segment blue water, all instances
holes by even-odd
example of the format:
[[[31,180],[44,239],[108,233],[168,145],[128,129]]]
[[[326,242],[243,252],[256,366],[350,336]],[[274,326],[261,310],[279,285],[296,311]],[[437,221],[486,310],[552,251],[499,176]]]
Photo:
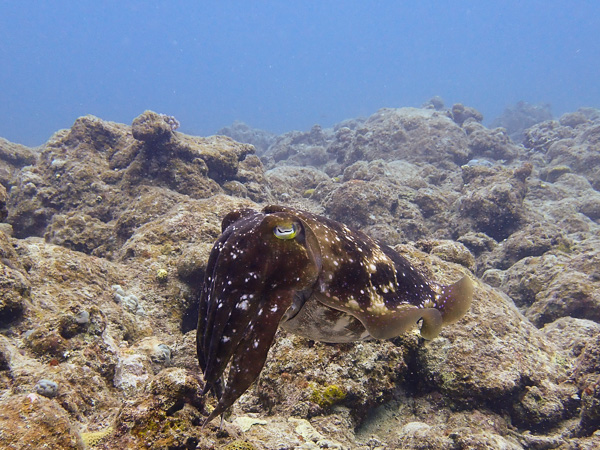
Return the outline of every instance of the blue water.
[[[533,103],[550,103],[555,116],[582,106],[600,107],[600,1],[298,1],[72,1],[0,1],[0,136],[29,145],[41,144],[56,130],[69,127],[78,115],[93,114],[104,119],[128,123],[146,108],[178,117],[183,132],[208,135],[237,120],[278,133],[295,129],[304,130],[316,123],[328,126],[347,118],[368,115],[382,107],[418,106],[437,94],[449,105],[457,101],[480,109],[488,123],[506,108],[521,100]]]

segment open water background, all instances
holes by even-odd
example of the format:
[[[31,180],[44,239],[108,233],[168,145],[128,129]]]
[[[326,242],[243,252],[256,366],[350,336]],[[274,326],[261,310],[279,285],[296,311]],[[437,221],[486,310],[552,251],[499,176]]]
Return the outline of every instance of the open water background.
[[[310,128],[315,122],[327,127],[346,118],[369,115],[381,107],[418,106],[437,94],[449,104],[460,102],[481,110],[487,124],[515,102],[550,103],[555,116],[585,106],[600,107],[600,2],[596,1],[385,1],[140,1],[0,0],[0,136],[28,145],[40,145],[56,130],[69,127],[77,117],[90,113],[107,120],[127,123],[147,108],[178,117],[186,133],[208,135],[237,120],[277,133]]]

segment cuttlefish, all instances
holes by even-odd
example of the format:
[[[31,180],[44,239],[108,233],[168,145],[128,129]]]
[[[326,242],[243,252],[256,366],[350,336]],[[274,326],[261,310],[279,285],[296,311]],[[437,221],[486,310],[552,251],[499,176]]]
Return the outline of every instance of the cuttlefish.
[[[406,332],[420,323],[420,335],[426,339],[435,339],[444,325],[458,321],[469,309],[473,293],[473,284],[468,275],[448,286],[439,286],[429,281],[403,257],[390,247],[340,223],[322,216],[284,206],[270,205],[259,211],[248,209],[233,210],[222,220],[222,233],[211,250],[201,295],[197,335],[197,352],[205,383],[204,394],[211,390],[219,400],[206,422],[220,415],[236,401],[258,377],[264,365],[278,327],[310,339],[333,343],[342,343],[368,339],[389,339]],[[223,377],[229,364],[228,381],[224,384]]]

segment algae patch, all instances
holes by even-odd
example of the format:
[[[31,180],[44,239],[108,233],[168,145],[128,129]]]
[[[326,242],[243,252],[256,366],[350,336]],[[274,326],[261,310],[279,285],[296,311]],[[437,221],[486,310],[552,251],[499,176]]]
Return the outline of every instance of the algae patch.
[[[110,426],[103,430],[92,432],[84,432],[80,434],[83,442],[86,448],[94,447],[100,443],[106,436],[113,432],[114,428]]]
[[[337,385],[329,385],[327,386],[317,386],[313,389],[309,398],[310,401],[317,404],[323,409],[328,408],[342,401],[346,398],[347,394],[345,389]]]
[[[232,442],[223,447],[224,450],[256,450],[256,447],[252,444],[246,441],[240,440],[236,440]]]

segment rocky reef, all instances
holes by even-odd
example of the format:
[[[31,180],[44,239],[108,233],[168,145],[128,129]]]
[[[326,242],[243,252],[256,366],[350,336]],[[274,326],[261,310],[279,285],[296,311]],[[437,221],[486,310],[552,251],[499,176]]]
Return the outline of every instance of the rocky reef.
[[[231,136],[196,137],[178,133],[176,119],[146,110],[128,126],[85,115],[35,150],[0,139],[0,448],[304,449],[479,448],[598,448],[600,442],[600,111],[584,108],[553,121],[542,111],[520,108],[517,112],[537,116],[535,122],[510,122],[511,129],[484,127],[480,112],[459,103],[447,109],[434,100],[422,108],[382,109],[366,119],[347,120],[328,130],[320,127],[274,136],[239,123],[221,131]],[[222,424],[201,425],[215,404],[214,397],[201,395],[204,384],[196,359],[195,334],[199,295],[210,249],[220,232],[220,221],[232,208],[258,208],[268,203],[282,203],[329,216],[394,246],[430,279],[448,285],[469,269],[477,285],[469,314],[428,343],[413,332],[390,340],[333,345],[307,340],[280,330],[259,381],[236,403]]]

